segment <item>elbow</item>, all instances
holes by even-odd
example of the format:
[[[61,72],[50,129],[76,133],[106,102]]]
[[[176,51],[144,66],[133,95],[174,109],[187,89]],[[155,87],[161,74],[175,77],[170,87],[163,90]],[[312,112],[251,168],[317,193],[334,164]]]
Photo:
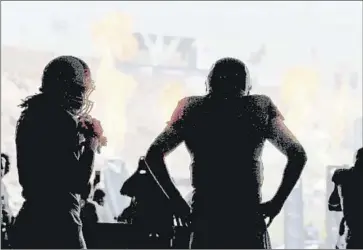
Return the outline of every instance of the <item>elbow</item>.
[[[300,167],[304,167],[307,161],[308,160],[307,155],[304,149],[301,145],[294,147],[288,154],[288,159],[289,161],[294,162],[300,165],[302,166]]]
[[[145,156],[146,163],[147,162],[163,161],[164,157],[163,153],[157,147],[153,146],[151,146],[147,152]]]
[[[302,148],[300,153],[298,155],[299,162],[300,160],[303,164],[304,165],[305,165],[308,159],[307,155],[304,149]]]

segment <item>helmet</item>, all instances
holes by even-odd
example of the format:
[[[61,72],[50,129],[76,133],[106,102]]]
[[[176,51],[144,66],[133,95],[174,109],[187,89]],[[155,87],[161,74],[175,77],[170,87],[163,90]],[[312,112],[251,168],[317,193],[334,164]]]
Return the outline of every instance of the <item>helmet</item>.
[[[60,56],[48,63],[43,72],[42,83],[40,90],[42,93],[51,95],[54,98],[60,100],[64,108],[72,111],[77,114],[82,114],[89,113],[93,106],[92,102],[88,100],[89,96],[93,92],[95,88],[93,83],[88,65],[85,62],[78,58],[73,56]]]
[[[93,108],[94,102],[89,99],[91,94],[92,94],[95,89],[95,83],[93,79],[92,78],[90,69],[88,65],[82,60],[78,58],[75,58],[79,60],[82,65],[84,69],[85,78],[84,79],[85,89],[85,93],[83,101],[83,104],[80,110],[79,111],[79,115],[88,115],[91,111]]]
[[[233,58],[222,58],[217,61],[212,67],[208,75],[207,84],[207,92],[215,92],[215,94],[234,94],[247,93],[251,90],[251,85],[249,73],[248,69],[245,64],[241,61],[237,59]]]

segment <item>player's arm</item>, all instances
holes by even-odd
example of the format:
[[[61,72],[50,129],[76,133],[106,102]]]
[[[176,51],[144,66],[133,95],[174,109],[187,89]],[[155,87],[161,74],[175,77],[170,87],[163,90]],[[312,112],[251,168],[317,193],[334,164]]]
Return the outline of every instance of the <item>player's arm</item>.
[[[168,124],[164,130],[154,141],[151,145],[146,154],[145,159],[149,166],[151,171],[169,196],[170,197],[179,197],[180,195],[179,191],[176,188],[167,170],[164,159],[164,156],[171,152],[179,145],[183,142],[184,117],[183,114],[185,105],[185,101],[183,98],[178,104]]]
[[[300,143],[286,125],[283,117],[276,107],[268,97],[268,128],[267,139],[282,153],[287,157],[287,164],[284,171],[282,181],[280,185],[276,194],[273,199],[277,201],[282,204],[286,201],[287,198],[290,194],[297,182],[307,161],[307,157],[304,149]]]
[[[340,182],[342,173],[343,173],[342,169],[339,169],[335,171],[332,177],[332,181],[334,184],[334,189],[329,198],[328,203],[328,207],[330,211],[334,211],[338,212],[343,211],[343,209],[341,199],[341,186]]]
[[[335,185],[332,193],[329,198],[328,205],[329,212],[330,211],[334,211],[338,212],[342,211],[342,208],[340,200],[339,191],[339,186],[337,185]]]

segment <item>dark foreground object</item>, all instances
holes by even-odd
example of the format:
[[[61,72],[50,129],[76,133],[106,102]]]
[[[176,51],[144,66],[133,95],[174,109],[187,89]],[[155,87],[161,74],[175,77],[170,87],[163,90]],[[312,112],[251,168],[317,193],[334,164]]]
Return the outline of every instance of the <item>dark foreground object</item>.
[[[87,248],[92,249],[155,249],[159,248],[164,249],[172,248],[172,241],[171,237],[165,237],[159,236],[154,233],[143,232],[136,227],[130,224],[114,223],[97,223],[94,231],[94,235],[90,236],[92,239],[92,245],[88,244],[87,239],[85,239],[87,243]],[[177,248],[178,245],[184,248],[188,246],[189,242],[189,237],[184,235],[178,234],[178,238],[179,242],[176,246],[175,243],[173,248]]]

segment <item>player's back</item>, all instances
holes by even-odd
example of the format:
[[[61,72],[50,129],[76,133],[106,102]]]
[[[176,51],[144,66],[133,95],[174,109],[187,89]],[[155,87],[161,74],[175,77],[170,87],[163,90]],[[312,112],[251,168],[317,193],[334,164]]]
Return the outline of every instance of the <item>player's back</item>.
[[[194,233],[193,247],[203,246],[209,248],[223,247],[266,248],[268,244],[268,237],[266,233],[266,226],[262,216],[259,212],[261,199],[262,171],[261,155],[264,143],[271,133],[271,120],[280,114],[269,97],[261,95],[253,95],[227,100],[214,98],[209,96],[201,97],[190,97],[186,102],[183,118],[183,137],[192,159],[192,182],[194,189],[192,201],[192,225]]]
[[[209,96],[197,97],[189,97],[185,108],[184,123],[184,136],[186,145],[192,156],[192,182],[196,193],[202,194],[204,202],[213,202],[216,192],[223,194],[224,197],[232,199],[237,195],[246,201],[250,201],[253,204],[259,204],[261,196],[260,193],[260,187],[262,183],[262,172],[261,155],[264,143],[270,132],[270,120],[279,114],[277,109],[269,97],[261,95],[252,95],[228,100],[220,99],[215,99]]]

